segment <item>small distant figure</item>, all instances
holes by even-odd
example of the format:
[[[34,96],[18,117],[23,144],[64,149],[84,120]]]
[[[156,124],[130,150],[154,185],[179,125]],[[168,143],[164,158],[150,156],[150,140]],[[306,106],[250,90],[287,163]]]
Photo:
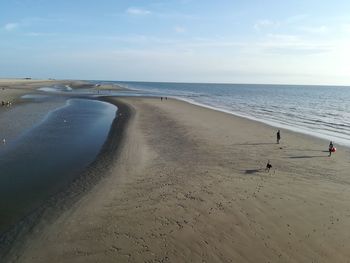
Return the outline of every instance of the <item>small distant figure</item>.
[[[6,144],[6,139],[4,137],[2,140],[3,145],[4,144]]]
[[[332,152],[336,151],[333,149],[335,149],[332,141],[330,141],[329,148],[329,158],[331,156]]]
[[[271,163],[270,165],[270,160],[268,160],[265,171],[269,172],[272,167]]]
[[[163,97],[161,97],[161,102],[163,99]]]
[[[8,101],[1,101],[1,106],[4,106],[8,107],[12,106],[12,102]]]
[[[277,144],[279,144],[281,138],[280,131],[281,130],[278,130],[277,135]]]
[[[167,100],[167,97],[165,97],[165,100]]]

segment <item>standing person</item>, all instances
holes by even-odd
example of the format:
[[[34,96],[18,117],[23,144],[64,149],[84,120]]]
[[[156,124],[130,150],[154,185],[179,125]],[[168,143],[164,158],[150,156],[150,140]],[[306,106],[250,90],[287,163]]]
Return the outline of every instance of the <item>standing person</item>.
[[[269,172],[272,167],[271,163],[270,165],[270,160],[268,160],[265,170],[265,171]]]
[[[278,130],[277,135],[277,144],[279,144],[281,138],[280,134],[280,130]]]
[[[329,148],[329,156],[331,156],[334,146],[332,141],[330,141]]]

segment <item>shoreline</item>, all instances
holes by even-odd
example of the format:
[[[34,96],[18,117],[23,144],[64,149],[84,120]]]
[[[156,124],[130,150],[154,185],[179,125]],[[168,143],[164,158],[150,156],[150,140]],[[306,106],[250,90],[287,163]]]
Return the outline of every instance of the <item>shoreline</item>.
[[[0,96],[1,100],[16,102],[17,103],[22,101],[21,96],[33,92],[40,92],[36,89],[46,85],[51,85],[62,84],[62,85],[74,83],[79,84],[84,84],[78,81],[77,82],[61,80],[20,80],[16,79],[12,80],[4,79],[0,79]]]
[[[280,123],[276,121],[272,121],[268,119],[260,119],[256,117],[245,114],[242,114],[220,106],[214,106],[201,102],[199,102],[191,98],[189,98],[178,96],[169,95],[168,98],[176,99],[187,102],[194,105],[200,106],[221,112],[227,113],[238,117],[245,118],[250,120],[259,122],[273,127],[291,131],[302,134],[321,139],[327,141],[333,141],[342,146],[350,149],[350,140],[341,138],[342,137],[337,137],[337,134],[333,135],[315,132],[311,129],[306,128],[301,126],[296,126]],[[129,87],[128,89],[138,91],[147,91],[147,89]]]
[[[346,190],[350,183],[347,172],[349,167],[347,154],[341,151],[330,159],[322,149],[321,140],[309,138],[293,132],[286,133],[279,146],[275,142],[274,130],[267,125],[171,99],[166,102],[150,98],[107,98],[108,102],[125,103],[131,110],[131,116],[121,135],[122,143],[115,158],[111,158],[112,164],[110,172],[70,208],[47,223],[44,218],[40,229],[29,237],[25,246],[16,256],[19,262],[89,262],[103,261],[135,262],[168,260],[174,262],[195,261],[220,262],[232,260],[236,262],[282,261],[293,262],[315,261],[320,262],[344,262],[350,256],[345,246],[350,237],[345,230],[350,226],[348,203],[350,193]],[[271,173],[263,171],[268,157],[273,166]],[[100,175],[100,171],[92,171]]]
[[[335,145],[338,146],[338,150],[341,148],[347,150],[345,151],[350,151],[350,142],[342,144],[337,142],[336,140],[323,137],[316,134],[305,132],[304,130],[297,128],[293,129],[293,127],[285,125],[280,125],[277,123],[267,121],[261,120],[256,119],[258,118],[241,115],[232,111],[227,110],[212,106],[181,98],[182,97],[167,97],[177,100],[196,106],[204,108],[215,111],[232,116],[235,118],[239,118],[245,120],[255,122],[268,127],[277,131],[279,129],[284,132],[291,133],[315,140],[322,142],[324,142],[325,150],[327,150],[329,142],[332,140]]]
[[[340,263],[347,255],[340,242],[348,237],[339,230],[341,225],[345,230],[350,225],[345,213],[347,196],[345,188],[350,183],[346,175],[349,148],[338,150],[333,158],[324,158],[328,153],[322,153],[327,147],[323,139],[294,131],[282,129],[282,140],[280,146],[275,143],[275,127],[268,124],[237,115],[175,99],[160,102],[159,98],[101,96],[93,99],[104,101],[116,105],[118,110],[105,143],[95,161],[65,189],[54,196],[7,235],[15,239],[0,237],[0,255],[6,255],[3,261],[48,262],[70,262],[77,259],[95,261],[101,257],[107,260],[118,259],[123,262],[131,259],[135,261],[169,259],[181,261],[189,258],[196,261],[202,257],[210,261],[224,261],[232,258],[241,263],[259,259],[250,253],[254,253],[264,259],[286,260],[292,262],[315,259],[322,263],[334,259],[330,253],[339,253],[336,257]],[[273,170],[270,174],[263,171],[267,157],[272,159]],[[321,245],[326,240],[330,247]],[[307,249],[303,250],[303,243]]]
[[[120,134],[124,131],[119,127],[125,125],[129,111],[123,106],[118,105],[117,115],[121,110],[125,113],[118,125],[118,116],[116,115],[112,123],[106,140],[100,150],[94,161],[88,166],[68,186],[57,193],[53,193],[52,197],[46,201],[39,207],[35,209],[14,225],[0,235],[0,256],[5,255],[14,248],[12,245],[18,246],[15,240],[25,238],[31,230],[31,228],[39,223],[42,214],[49,213],[55,214],[60,212],[53,212],[49,210],[54,210],[53,205],[58,207],[74,203],[77,195],[74,191],[80,189],[79,195],[82,196],[89,188],[93,187],[92,178],[88,176],[91,170],[96,169],[103,169],[97,164],[100,162],[106,162],[105,160],[108,156],[107,152],[113,152],[117,154],[118,143],[121,139]],[[8,98],[15,103],[10,107],[15,109],[19,106],[25,105],[29,105],[32,101],[27,101],[21,98],[22,95],[33,93],[38,94],[42,93],[38,88],[47,85],[69,85],[76,88],[90,88],[94,89],[94,85],[84,81],[58,80],[18,80],[6,80],[0,79],[0,98]],[[109,102],[104,98],[91,98],[81,95],[75,95],[72,97],[79,97],[87,99]],[[83,177],[91,182],[86,181],[84,184],[78,183],[79,180],[84,181]],[[14,133],[22,134],[28,127],[23,130],[20,130]],[[73,196],[72,200],[65,196],[69,193]],[[39,123],[35,123],[31,129]],[[101,177],[103,176],[104,172],[101,172]],[[95,181],[99,180],[96,176]],[[0,113],[2,112],[0,107]],[[9,110],[5,108],[4,110]]]
[[[77,89],[86,88],[93,88],[93,85],[80,81],[36,81],[28,83],[28,80],[20,82],[6,82],[0,79],[0,123],[2,128],[0,132],[0,139],[6,139],[6,142],[11,142],[40,123],[44,118],[47,112],[54,110],[57,108],[64,106],[65,102],[69,97],[73,98],[86,97],[81,95],[73,95],[69,93],[65,94],[52,94],[41,91],[38,89],[44,86],[65,85],[71,85]],[[5,105],[1,106],[1,101],[10,102],[10,105]],[[35,96],[40,96],[44,94],[44,97],[39,99]],[[29,95],[29,98],[23,98],[24,95]],[[11,121],[16,118],[16,122]]]
[[[73,206],[80,199],[92,189],[103,177],[108,176],[108,171],[112,164],[111,159],[116,158],[122,145],[123,135],[129,119],[132,115],[132,110],[121,102],[113,102],[106,97],[102,97],[94,100],[98,100],[113,104],[118,108],[115,118],[112,123],[108,136],[99,153],[93,162],[85,168],[83,172],[79,174],[76,178],[63,189],[57,193],[54,193],[51,198],[43,203],[40,207],[37,208],[9,229],[0,235],[0,255],[5,261],[11,258],[12,253],[21,249],[26,239],[41,227],[41,225],[53,220],[59,216],[62,212],[67,210]]]
[[[217,107],[212,106],[197,102],[193,100],[179,97],[171,97],[171,98],[186,102],[191,104],[197,106],[205,108],[224,113],[231,115],[235,117],[241,118],[260,123],[264,125],[266,125],[272,128],[285,130],[286,131],[293,132],[301,135],[310,137],[311,138],[322,140],[326,143],[325,145],[331,141],[331,136],[328,136],[311,132],[306,131],[301,128],[280,124],[279,123],[265,120],[259,120],[258,118],[250,116],[244,115],[228,110]],[[350,141],[346,140],[346,142],[337,143],[333,138],[333,142],[336,142],[336,144],[346,148],[350,150]]]

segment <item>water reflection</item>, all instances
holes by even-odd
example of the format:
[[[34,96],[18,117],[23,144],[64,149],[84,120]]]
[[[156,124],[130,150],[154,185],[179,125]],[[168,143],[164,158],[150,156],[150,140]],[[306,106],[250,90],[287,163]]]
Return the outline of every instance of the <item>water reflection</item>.
[[[0,153],[0,232],[4,230],[11,224],[40,204],[53,193],[59,190],[95,159],[107,137],[112,122],[115,117],[117,108],[111,104],[95,100],[81,99],[70,99],[65,106],[49,113],[44,121],[19,138],[8,147],[1,147]]]

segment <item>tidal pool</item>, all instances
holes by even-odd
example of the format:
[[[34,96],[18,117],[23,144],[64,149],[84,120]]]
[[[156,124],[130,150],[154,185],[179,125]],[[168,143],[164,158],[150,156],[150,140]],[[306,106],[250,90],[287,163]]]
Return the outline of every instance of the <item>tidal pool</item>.
[[[3,145],[0,149],[0,233],[4,231],[41,204],[52,195],[57,192],[70,182],[95,159],[107,138],[112,123],[116,115],[117,109],[114,105],[96,100],[84,99],[69,99],[64,106],[49,112],[43,120],[13,142],[9,146]]]

